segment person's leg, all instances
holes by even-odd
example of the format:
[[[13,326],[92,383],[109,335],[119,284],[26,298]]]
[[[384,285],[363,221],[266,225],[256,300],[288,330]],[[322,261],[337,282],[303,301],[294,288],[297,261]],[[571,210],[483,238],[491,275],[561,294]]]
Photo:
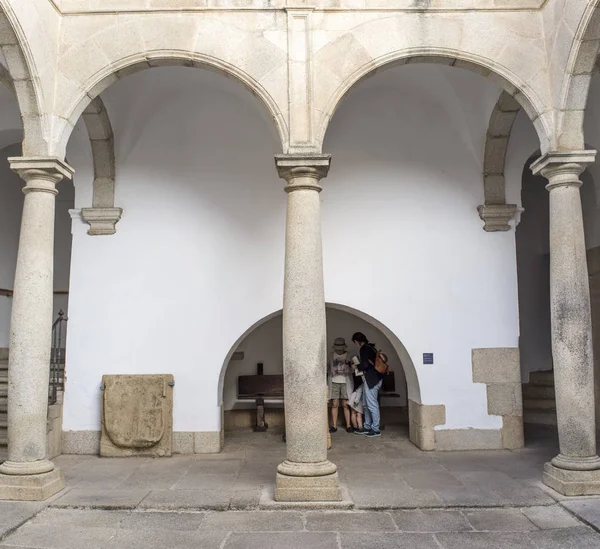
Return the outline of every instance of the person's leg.
[[[348,400],[342,400],[344,416],[346,424],[346,428],[349,429],[352,425],[351,426],[350,415],[350,409],[348,405]]]
[[[336,429],[337,427],[338,415],[339,405],[339,401],[338,399],[334,399],[333,401],[332,399],[332,407],[331,411],[332,419],[332,429]]]
[[[357,412],[356,417],[357,415],[357,422],[359,430],[362,430],[363,428],[363,414]]]
[[[365,382],[363,386],[363,393],[364,415],[364,429],[371,430],[372,421],[371,414],[369,409],[368,398],[369,391],[368,384]]]
[[[369,412],[371,416],[371,431],[374,433],[380,433],[380,415],[378,399],[378,394],[382,384],[381,380],[377,385],[372,388],[368,388],[368,402]]]
[[[352,409],[351,412],[351,422],[354,429],[358,429],[357,414],[356,410]]]

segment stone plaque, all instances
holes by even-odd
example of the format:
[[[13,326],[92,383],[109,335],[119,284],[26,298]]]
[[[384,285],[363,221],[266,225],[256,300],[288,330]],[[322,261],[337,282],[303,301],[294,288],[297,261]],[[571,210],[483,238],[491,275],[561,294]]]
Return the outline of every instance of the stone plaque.
[[[172,456],[173,423],[172,419],[173,401],[173,376],[169,374],[159,375],[104,375],[101,403],[101,435],[100,456]]]

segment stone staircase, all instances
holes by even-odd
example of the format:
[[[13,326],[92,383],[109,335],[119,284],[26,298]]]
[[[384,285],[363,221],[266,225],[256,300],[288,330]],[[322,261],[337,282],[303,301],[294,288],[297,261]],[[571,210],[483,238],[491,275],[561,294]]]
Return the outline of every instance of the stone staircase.
[[[7,434],[7,407],[8,385],[8,349],[0,349],[0,462],[4,461],[7,456],[8,441]],[[49,405],[48,416],[48,422],[49,446],[48,451],[49,457],[53,457],[59,453],[60,435],[60,431],[62,424],[62,406],[64,386],[64,358],[60,364],[60,372],[59,377],[60,381],[57,401],[54,405]],[[64,350],[62,356],[64,357]]]
[[[540,371],[530,373],[529,382],[523,385],[523,395],[524,423],[544,425],[557,425],[554,384],[554,375],[553,371]]]

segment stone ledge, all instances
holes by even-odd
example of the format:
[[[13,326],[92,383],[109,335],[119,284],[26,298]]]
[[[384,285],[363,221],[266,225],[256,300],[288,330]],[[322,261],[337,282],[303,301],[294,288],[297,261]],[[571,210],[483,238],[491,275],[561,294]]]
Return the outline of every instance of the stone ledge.
[[[543,483],[562,495],[569,496],[600,495],[600,470],[588,471],[577,471],[560,469],[549,463],[544,464]]]
[[[65,485],[63,472],[58,468],[56,468],[50,472],[36,475],[6,475],[0,474],[0,500],[25,501],[42,501],[46,500],[63,489]]]
[[[307,509],[312,510],[348,510],[353,509],[355,505],[346,486],[341,484],[340,489],[342,497],[341,501],[288,501],[284,502],[275,500],[274,495],[274,490],[273,486],[264,486],[262,490],[259,505],[259,509],[264,510],[303,510]]]
[[[338,473],[336,472],[332,474],[319,476],[294,477],[277,473],[274,499],[278,502],[342,502],[342,496]]]

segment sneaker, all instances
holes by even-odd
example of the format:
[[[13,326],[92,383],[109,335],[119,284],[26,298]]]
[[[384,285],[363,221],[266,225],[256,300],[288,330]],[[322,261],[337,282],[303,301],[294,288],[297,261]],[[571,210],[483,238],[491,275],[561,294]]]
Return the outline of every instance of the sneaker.
[[[355,432],[354,431],[354,428],[350,426],[351,427],[348,427],[346,428],[346,432],[351,433]]]
[[[354,430],[354,434],[361,435],[365,435],[369,432],[370,432],[369,430],[362,428],[360,429],[356,429]]]
[[[365,432],[365,436],[370,437],[377,437],[381,436],[381,435],[380,431],[377,431],[371,430],[366,433]]]
[[[334,433],[337,432],[337,428],[335,427],[330,427],[329,431],[330,433]]]

